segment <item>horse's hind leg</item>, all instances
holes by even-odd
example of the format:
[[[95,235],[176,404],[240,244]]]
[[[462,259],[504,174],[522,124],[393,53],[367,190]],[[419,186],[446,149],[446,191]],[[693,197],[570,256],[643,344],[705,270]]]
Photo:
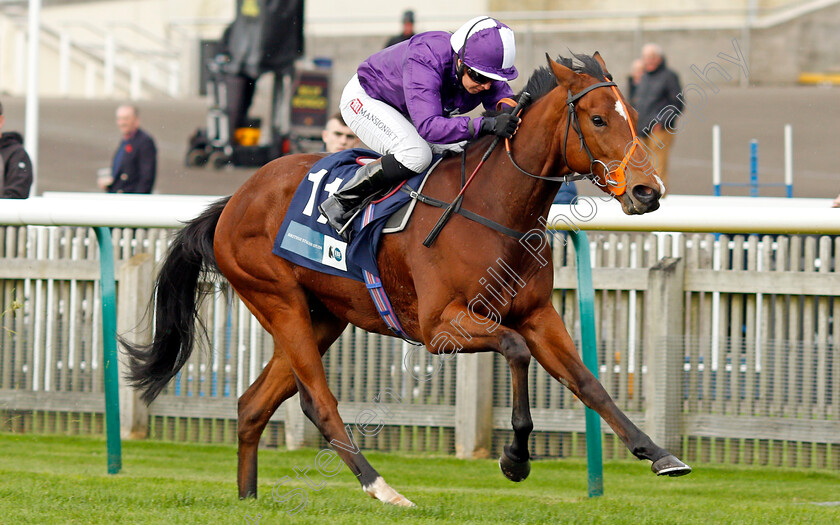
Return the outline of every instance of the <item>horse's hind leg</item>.
[[[298,391],[287,356],[281,347],[275,346],[274,354],[258,378],[243,394],[239,399],[238,408],[238,476],[239,498],[256,497],[257,493],[258,453],[259,440],[270,418],[281,404]],[[329,313],[318,304],[311,304],[314,331],[320,355],[324,354],[332,343],[338,338],[346,324]]]
[[[237,479],[240,498],[257,497],[258,447],[260,437],[271,416],[284,400],[292,396],[297,390],[291,369],[284,355],[276,349],[275,353],[258,378],[243,394],[238,400],[238,468]]]
[[[691,468],[664,449],[658,446],[643,432],[619,409],[603,387],[588,369],[584,366],[570,337],[565,329],[561,319],[550,304],[532,314],[520,331],[527,341],[532,354],[549,373],[568,388],[589,407],[596,411],[610,426],[635,456],[652,462],[652,470],[659,475],[681,476],[690,473]]]
[[[357,478],[368,495],[383,502],[401,506],[415,506],[412,502],[391,488],[363,456],[354,438],[350,425],[345,426],[338,412],[337,401],[328,387],[325,372],[319,357],[314,351],[301,315],[306,312],[299,312],[297,316],[298,322],[290,321],[290,326],[298,325],[297,329],[287,330],[275,335],[275,340],[280,340],[280,344],[286,348],[294,349],[289,352],[289,359],[293,368],[300,393],[301,406],[305,414],[316,426],[335,451]]]
[[[302,409],[361,483],[366,493],[381,501],[402,506],[414,506],[410,501],[390,487],[362,455],[350,431],[346,430],[337,408],[337,401],[329,389],[317,342],[318,338],[305,294],[290,276],[281,276],[274,282],[260,281],[245,288],[238,285],[237,290],[273,336],[276,348],[285,353],[300,395]]]

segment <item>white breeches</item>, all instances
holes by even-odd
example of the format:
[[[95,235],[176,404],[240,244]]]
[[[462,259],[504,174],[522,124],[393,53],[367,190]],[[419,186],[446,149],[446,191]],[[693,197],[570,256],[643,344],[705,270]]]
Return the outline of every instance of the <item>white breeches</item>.
[[[388,104],[368,96],[359,83],[358,76],[354,75],[343,91],[340,103],[340,111],[346,123],[367,147],[382,154],[393,154],[396,160],[407,168],[419,173],[428,167],[431,162],[433,153],[441,153],[445,151],[462,151],[466,141],[453,144],[430,144],[423,139],[409,120],[397,110]]]

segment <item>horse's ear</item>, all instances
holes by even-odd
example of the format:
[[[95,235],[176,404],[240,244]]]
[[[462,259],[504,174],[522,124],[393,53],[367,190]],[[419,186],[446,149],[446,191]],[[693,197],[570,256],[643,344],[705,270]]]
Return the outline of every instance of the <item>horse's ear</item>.
[[[605,62],[598,51],[596,51],[593,55],[593,57],[601,66],[606,76],[610,79],[612,79],[612,75],[609,72],[605,63]]]
[[[549,66],[556,78],[559,84],[571,84],[577,73],[555,61],[546,52],[546,57]]]

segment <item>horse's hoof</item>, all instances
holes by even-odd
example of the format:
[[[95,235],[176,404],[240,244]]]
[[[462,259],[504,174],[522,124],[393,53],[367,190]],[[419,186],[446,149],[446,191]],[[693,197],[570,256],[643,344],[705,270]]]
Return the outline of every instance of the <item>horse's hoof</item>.
[[[522,461],[512,455],[509,446],[504,446],[504,452],[499,460],[499,465],[501,470],[505,477],[514,482],[520,482],[526,479],[530,472],[530,462],[528,459]]]
[[[691,467],[681,461],[673,455],[667,455],[654,462],[651,466],[652,471],[659,476],[668,476],[675,477],[687,475],[692,471]]]
[[[371,485],[363,486],[363,490],[371,497],[385,503],[403,507],[415,507],[416,505],[412,502],[389,486],[380,475]]]

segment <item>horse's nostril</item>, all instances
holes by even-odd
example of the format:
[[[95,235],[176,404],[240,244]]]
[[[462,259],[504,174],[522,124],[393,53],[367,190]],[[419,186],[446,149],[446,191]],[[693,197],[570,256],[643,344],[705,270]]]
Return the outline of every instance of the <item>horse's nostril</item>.
[[[633,195],[640,203],[648,204],[657,200],[658,198],[658,192],[652,188],[647,186],[637,185],[632,190]]]

